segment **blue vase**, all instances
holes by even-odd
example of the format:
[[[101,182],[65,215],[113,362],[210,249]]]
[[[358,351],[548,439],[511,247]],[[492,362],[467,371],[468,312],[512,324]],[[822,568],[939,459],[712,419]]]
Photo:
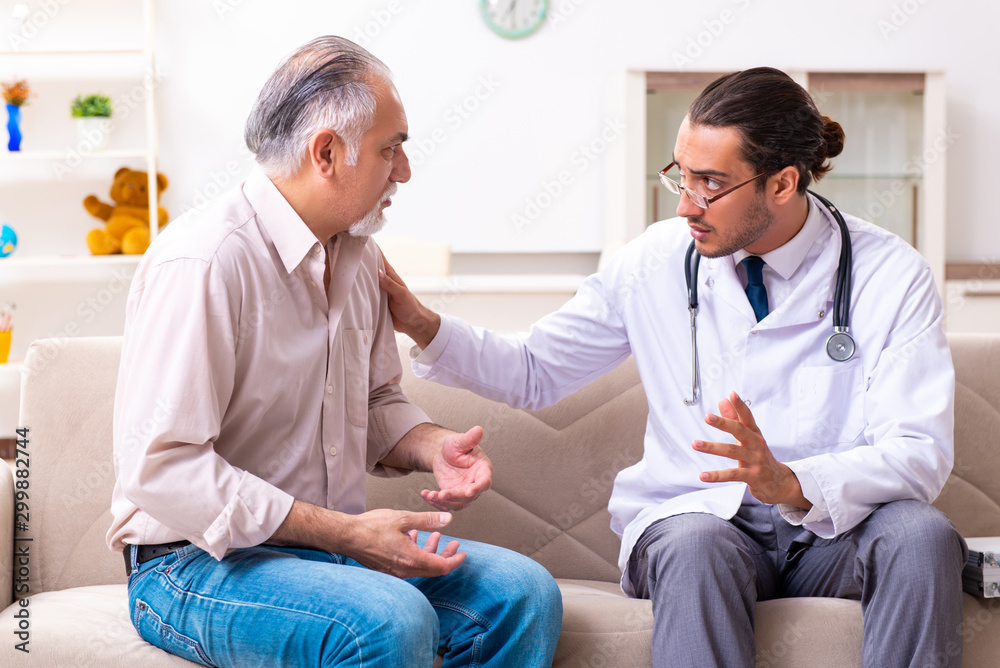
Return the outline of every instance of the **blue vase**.
[[[7,104],[8,119],[7,128],[9,136],[8,147],[9,151],[19,151],[22,137],[19,126],[20,118],[20,107],[12,104]]]

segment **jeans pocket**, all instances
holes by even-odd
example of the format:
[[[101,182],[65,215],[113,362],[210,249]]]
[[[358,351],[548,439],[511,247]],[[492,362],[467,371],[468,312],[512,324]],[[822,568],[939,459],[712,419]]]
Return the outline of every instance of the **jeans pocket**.
[[[143,600],[136,599],[133,614],[133,623],[140,636],[149,643],[169,653],[209,667],[214,668],[214,664],[210,661],[199,643],[195,640],[182,634],[168,624]]]

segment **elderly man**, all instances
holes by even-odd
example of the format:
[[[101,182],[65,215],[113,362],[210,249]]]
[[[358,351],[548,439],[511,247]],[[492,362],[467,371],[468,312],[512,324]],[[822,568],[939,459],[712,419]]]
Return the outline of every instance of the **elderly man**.
[[[550,666],[561,622],[561,595],[547,571],[523,556],[491,546],[445,540],[435,531],[491,485],[492,465],[479,446],[481,427],[459,434],[434,425],[400,393],[399,365],[386,298],[379,288],[380,253],[368,236],[380,228],[397,185],[411,176],[403,146],[408,130],[405,112],[385,66],[365,50],[342,38],[322,37],[302,47],[281,64],[263,88],[246,126],[246,142],[261,166],[243,185],[197,219],[174,223],[151,247],[134,278],[129,299],[115,414],[115,485],[108,544],[125,555],[132,621],[145,640],[183,658],[211,666],[430,666],[439,651],[450,666]],[[365,511],[365,474],[432,470],[440,489],[422,492],[437,512]]]

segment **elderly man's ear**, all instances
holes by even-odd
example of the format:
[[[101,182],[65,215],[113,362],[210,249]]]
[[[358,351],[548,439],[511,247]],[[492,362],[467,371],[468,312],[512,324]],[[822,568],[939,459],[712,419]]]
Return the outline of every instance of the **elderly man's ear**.
[[[337,169],[343,164],[346,153],[346,147],[344,142],[336,132],[330,129],[321,129],[313,134],[308,145],[309,153],[309,161],[313,168],[327,178],[333,176]]]

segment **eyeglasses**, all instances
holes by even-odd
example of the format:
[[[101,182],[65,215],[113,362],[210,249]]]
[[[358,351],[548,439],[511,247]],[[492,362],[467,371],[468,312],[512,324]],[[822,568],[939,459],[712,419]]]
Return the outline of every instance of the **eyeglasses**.
[[[672,193],[680,195],[682,191],[686,192],[690,200],[697,206],[703,209],[709,209],[710,204],[720,199],[724,196],[761,177],[767,174],[767,172],[762,173],[727,190],[713,196],[707,197],[680,183],[666,176],[666,172],[676,166],[677,162],[671,162],[669,165],[659,172],[659,177],[662,184]]]

